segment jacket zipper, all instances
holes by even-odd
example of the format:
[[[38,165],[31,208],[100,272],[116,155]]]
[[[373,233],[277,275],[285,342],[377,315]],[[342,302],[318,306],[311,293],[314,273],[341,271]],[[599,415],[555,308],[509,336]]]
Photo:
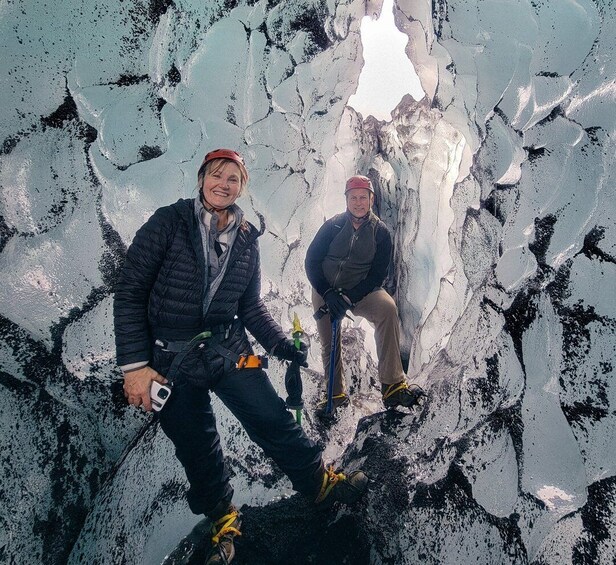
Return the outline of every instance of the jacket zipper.
[[[338,270],[333,283],[332,287],[336,289],[336,284],[341,273],[341,271],[345,264],[350,258],[351,253],[355,242],[357,238],[358,230],[354,230],[354,232],[351,239],[348,253],[345,259],[339,263]]]

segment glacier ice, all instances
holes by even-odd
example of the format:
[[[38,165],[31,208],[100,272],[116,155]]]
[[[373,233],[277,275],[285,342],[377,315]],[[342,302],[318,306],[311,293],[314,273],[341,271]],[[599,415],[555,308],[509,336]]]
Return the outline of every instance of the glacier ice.
[[[369,544],[370,563],[612,563],[616,557],[615,363],[615,65],[616,14],[608,0],[544,1],[516,0],[397,0],[393,15],[427,96],[418,102],[405,95],[387,122],[361,116],[346,104],[357,88],[362,65],[360,33],[361,17],[379,15],[381,0],[222,1],[160,0],[76,0],[53,4],[45,0],[5,2],[0,10],[3,106],[0,115],[0,367],[3,483],[0,513],[0,555],[3,561],[159,563],[196,522],[184,503],[185,480],[163,435],[148,418],[125,407],[113,358],[110,302],[117,270],[134,232],[156,207],[195,194],[196,170],[205,150],[228,144],[244,152],[251,172],[250,194],[241,203],[253,223],[263,216],[268,228],[261,241],[265,301],[287,331],[294,311],[299,312],[312,348],[304,389],[310,407],[321,392],[318,347],[302,265],[305,249],[322,220],[343,208],[342,182],[357,171],[369,175],[378,189],[378,211],[395,235],[395,265],[391,285],[399,306],[410,379],[429,390],[429,400],[419,415],[371,414],[380,410],[368,324],[345,326],[347,376],[354,401],[335,430],[326,438],[307,413],[306,430],[323,441],[327,458],[387,479],[369,495],[351,530]],[[284,504],[291,485],[261,455],[221,405],[216,407],[239,499],[247,514]],[[271,380],[281,388],[284,368],[272,362]],[[293,546],[294,555],[312,555],[311,540]],[[297,517],[299,531],[316,519],[307,511]],[[383,537],[381,516],[391,516],[391,536]],[[284,540],[261,551],[283,556]],[[331,520],[348,524],[351,514],[343,509]],[[142,476],[152,478],[144,493]]]

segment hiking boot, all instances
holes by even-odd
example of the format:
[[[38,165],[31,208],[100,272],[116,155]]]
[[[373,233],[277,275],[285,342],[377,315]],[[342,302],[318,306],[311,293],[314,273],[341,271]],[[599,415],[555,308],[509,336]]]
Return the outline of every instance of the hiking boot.
[[[368,483],[368,478],[361,470],[355,471],[347,475],[340,469],[334,470],[334,466],[330,466],[323,470],[323,476],[320,489],[315,501],[319,508],[327,508],[336,502],[347,504],[353,504],[361,498],[367,489]]]
[[[411,408],[417,405],[421,404],[422,398],[426,395],[422,388],[417,385],[409,385],[404,381],[389,385],[383,384],[382,387],[383,401],[386,408],[394,408],[400,406]]]
[[[327,414],[327,398],[324,399],[318,402],[316,408],[315,413],[318,418],[325,418],[332,417],[335,415],[337,408],[347,406],[350,402],[348,395],[342,392],[341,394],[333,396],[332,412],[329,414]]]
[[[234,543],[233,542],[235,536],[241,535],[240,529],[241,523],[241,515],[234,505],[229,505],[227,513],[212,523],[211,531],[212,537],[211,539],[212,547],[206,558],[205,565],[225,565],[230,564],[235,555]]]

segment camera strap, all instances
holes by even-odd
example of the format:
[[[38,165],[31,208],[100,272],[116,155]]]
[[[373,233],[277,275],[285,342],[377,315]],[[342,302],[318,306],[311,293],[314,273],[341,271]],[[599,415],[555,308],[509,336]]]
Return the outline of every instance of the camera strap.
[[[173,385],[175,374],[187,355],[197,346],[201,348],[205,347],[205,342],[212,337],[212,331],[203,331],[189,341],[177,342],[168,342],[164,343],[160,340],[156,340],[156,345],[163,346],[164,350],[172,352],[177,352],[167,372],[166,378],[171,385]]]

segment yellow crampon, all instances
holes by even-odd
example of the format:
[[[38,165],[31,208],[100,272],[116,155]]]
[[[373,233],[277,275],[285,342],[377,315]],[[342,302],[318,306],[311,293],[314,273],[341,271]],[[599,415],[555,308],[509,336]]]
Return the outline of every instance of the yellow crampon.
[[[323,501],[329,494],[336,484],[340,481],[347,479],[343,472],[337,473],[335,471],[333,465],[330,465],[325,471],[323,478],[322,485],[318,495],[315,500],[315,503],[319,503]]]
[[[346,398],[347,398],[346,392],[345,394],[344,392],[337,395],[334,395],[332,398],[334,402],[334,405],[336,400],[342,400]],[[327,405],[327,398],[326,398],[322,400],[321,400],[317,403],[317,407],[322,407]]]
[[[212,531],[213,535],[211,539],[213,545],[218,545],[222,537],[227,534],[230,533],[240,536],[241,532],[235,527],[231,525],[238,518],[239,512],[237,510],[225,515],[215,522],[212,527]]]
[[[383,394],[383,400],[385,400],[397,392],[404,389],[408,389],[409,387],[405,380],[400,382],[390,385]]]

